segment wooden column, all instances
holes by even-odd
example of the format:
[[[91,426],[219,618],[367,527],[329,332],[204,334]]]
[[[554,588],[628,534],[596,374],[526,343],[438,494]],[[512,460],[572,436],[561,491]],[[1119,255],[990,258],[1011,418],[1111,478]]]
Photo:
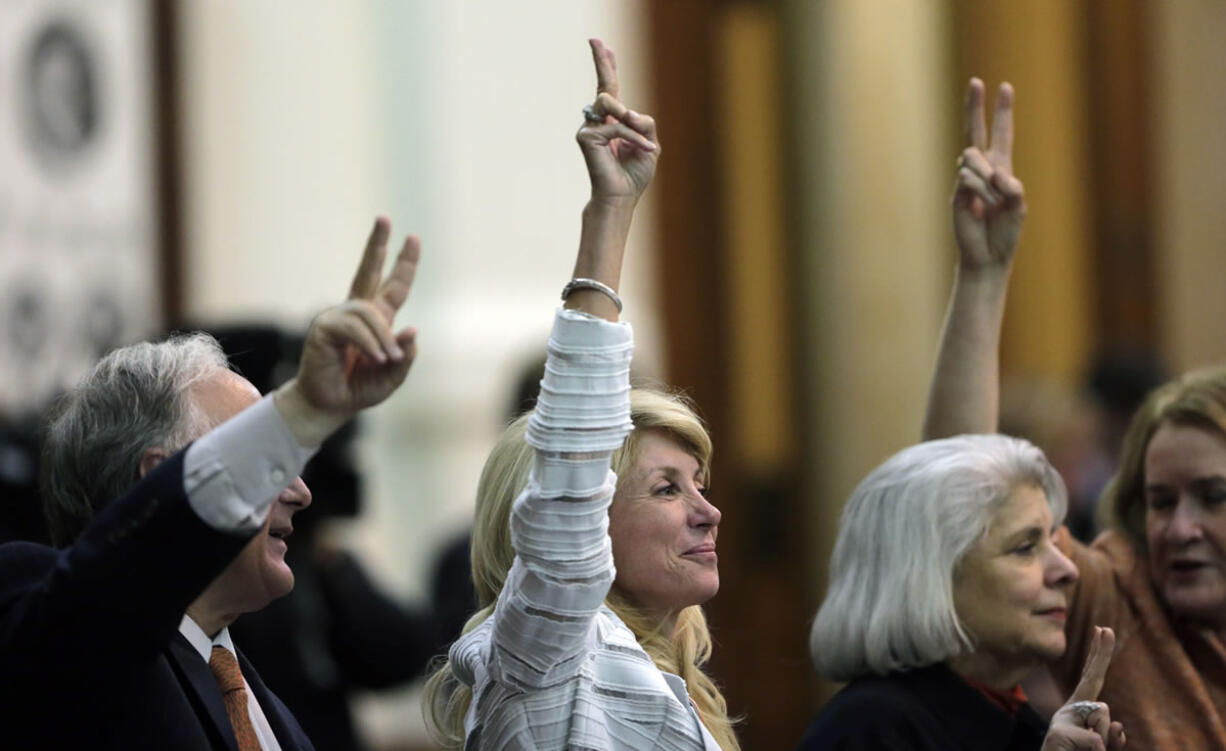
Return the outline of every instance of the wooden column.
[[[799,301],[806,443],[801,481],[807,507],[806,545],[810,617],[824,594],[828,564],[843,504],[862,476],[893,452],[917,440],[953,258],[948,199],[956,153],[948,135],[956,126],[946,106],[953,94],[944,60],[947,20],[942,5],[901,0],[812,2],[797,0],[786,3],[785,38],[789,56],[788,119],[794,218],[797,229],[795,280],[789,291]]]
[[[1226,209],[1226,143],[1221,136],[1221,123],[1226,121],[1226,101],[1221,94],[1221,72],[1226,66],[1226,4],[1209,0],[1183,0],[1177,3],[1152,3],[1151,23],[1157,29],[1155,107],[1158,124],[1157,175],[1160,188],[1157,242],[1157,285],[1160,297],[1160,318],[1165,352],[1176,372],[1203,364],[1226,362],[1226,335],[1222,334],[1226,313]]]
[[[1002,342],[1002,371],[1028,375],[1074,377],[1081,373],[1094,344],[1093,317],[1097,290],[1092,283],[1092,207],[1091,184],[1083,26],[1086,4],[1061,0],[1035,0],[1021,4],[1012,0],[954,0],[958,92],[972,74],[984,79],[992,102],[997,85],[1007,79],[1016,88],[1014,171],[1026,185],[1029,210],[1016,260]]]
[[[1090,159],[1090,179],[1083,188],[1092,202],[1092,258],[1096,308],[1093,321],[1095,332],[1094,351],[1153,351],[1158,345],[1154,246],[1157,189],[1154,170],[1153,140],[1157,110],[1151,81],[1154,61],[1149,7],[1154,5],[1143,0],[1093,0],[1086,5],[1085,34],[1090,125],[1083,137]]]
[[[660,224],[660,295],[669,345],[668,381],[690,391],[709,421],[716,446],[712,499],[724,513],[719,539],[722,591],[707,607],[716,644],[713,672],[725,690],[731,713],[746,717],[738,731],[745,749],[793,747],[809,717],[811,671],[804,653],[811,584],[801,575],[808,540],[800,523],[804,486],[800,479],[799,423],[793,245],[786,221],[788,163],[779,53],[781,30],[778,5],[770,2],[682,2],[652,3],[658,120],[665,150],[655,190]]]

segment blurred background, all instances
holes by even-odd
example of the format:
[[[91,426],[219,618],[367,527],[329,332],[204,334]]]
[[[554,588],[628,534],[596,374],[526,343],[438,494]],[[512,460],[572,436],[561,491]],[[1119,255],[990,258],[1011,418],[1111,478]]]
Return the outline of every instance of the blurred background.
[[[0,534],[39,539],[33,482],[39,411],[111,347],[184,326],[269,328],[291,343],[317,310],[341,298],[374,215],[389,214],[397,240],[408,231],[423,236],[422,270],[402,320],[420,327],[420,355],[405,389],[362,423],[342,453],[360,483],[318,486],[350,499],[323,526],[320,561],[343,550],[388,601],[407,610],[429,607],[443,549],[463,538],[483,457],[517,400],[518,384],[539,360],[558,291],[570,273],[587,182],[573,136],[595,85],[585,38],[598,35],[618,52],[626,102],[657,117],[665,156],[635,226],[622,289],[637,338],[636,372],[689,390],[710,423],[717,448],[712,499],[721,507],[722,593],[708,606],[717,645],[713,665],[750,749],[788,749],[833,687],[818,682],[806,657],[808,624],[824,590],[825,568],[843,501],[865,471],[916,438],[955,256],[947,204],[961,139],[961,98],[969,75],[1017,87],[1015,171],[1027,186],[1029,214],[1012,283],[1003,348],[1005,428],[1038,441],[1066,473],[1081,534],[1094,534],[1093,498],[1110,470],[1121,417],[1163,375],[1226,359],[1226,289],[1220,245],[1226,234],[1225,4],[1214,0],[480,0],[208,0],[4,0],[0,19]],[[406,677],[351,691],[358,741],[373,749],[426,749],[415,684]]]

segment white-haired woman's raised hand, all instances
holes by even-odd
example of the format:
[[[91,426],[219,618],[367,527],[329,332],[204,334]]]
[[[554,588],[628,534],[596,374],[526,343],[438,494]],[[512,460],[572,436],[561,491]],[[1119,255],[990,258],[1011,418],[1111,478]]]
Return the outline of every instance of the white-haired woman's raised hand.
[[[1014,91],[1009,83],[1002,83],[998,90],[990,137],[985,120],[985,93],[983,81],[973,77],[969,83],[965,104],[965,147],[958,158],[958,172],[952,202],[955,233],[963,267],[970,269],[1008,266],[1017,245],[1026,211],[1023,184],[1012,174],[1013,114]]]
[[[1112,657],[1115,641],[1114,633],[1111,628],[1096,627],[1096,632],[1078,685],[1066,704],[1054,714],[1042,751],[1121,751],[1126,741],[1122,723],[1111,721],[1108,704],[1097,701]]]
[[[413,326],[393,331],[394,317],[409,295],[420,257],[420,240],[414,235],[407,236],[391,271],[384,277],[383,269],[390,232],[390,220],[380,216],[372,229],[346,301],[320,313],[311,324],[306,337],[297,375],[277,391],[277,406],[303,445],[315,445],[356,413],[383,401],[401,385],[416,355],[416,330]]]
[[[593,103],[584,109],[585,121],[576,136],[586,162],[591,182],[593,199],[637,201],[654,177],[659,151],[655,121],[651,117],[629,109],[621,100],[615,53],[598,39],[590,39],[590,45],[597,76],[597,94]]]
[[[955,235],[959,250],[959,264],[930,392],[922,438],[928,440],[966,433],[993,433],[998,427],[998,351],[1008,280],[1026,209],[1023,185],[1012,173],[1013,119],[1013,87],[1003,82],[998,90],[990,140],[985,119],[983,81],[971,78],[965,104],[965,147],[958,159],[958,172],[952,202]]]

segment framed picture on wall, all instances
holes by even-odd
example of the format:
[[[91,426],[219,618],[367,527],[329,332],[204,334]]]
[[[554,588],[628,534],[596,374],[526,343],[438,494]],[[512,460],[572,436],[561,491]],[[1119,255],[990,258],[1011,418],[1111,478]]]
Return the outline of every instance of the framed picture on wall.
[[[28,419],[111,348],[160,332],[164,327],[165,261],[161,236],[162,216],[159,85],[157,4],[138,0],[79,0],[75,2],[0,2],[0,241],[0,417],[6,422]]]

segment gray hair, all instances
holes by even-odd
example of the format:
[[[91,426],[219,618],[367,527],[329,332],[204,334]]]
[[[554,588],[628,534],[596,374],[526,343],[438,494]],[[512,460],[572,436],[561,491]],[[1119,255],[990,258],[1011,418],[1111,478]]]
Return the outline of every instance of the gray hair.
[[[206,334],[177,335],[158,343],[143,342],[118,349],[105,356],[85,377],[54,406],[45,428],[42,450],[41,486],[44,512],[53,543],[61,547],[74,541],[97,511],[126,492],[138,478],[142,456],[149,447],[176,452],[211,427],[189,394],[194,385],[217,371],[228,369],[228,362],[217,340]]]
[[[831,563],[829,587],[810,634],[810,651],[818,671],[832,680],[845,681],[869,674],[884,675],[937,663],[973,650],[973,643],[954,610],[953,587],[956,569],[965,554],[988,532],[993,518],[1016,486],[1031,485],[1044,491],[1055,523],[1063,521],[1067,503],[1065,486],[1040,449],[1026,441],[1002,435],[965,435],[913,445],[894,455],[870,473],[853,492],[844,510]]]

